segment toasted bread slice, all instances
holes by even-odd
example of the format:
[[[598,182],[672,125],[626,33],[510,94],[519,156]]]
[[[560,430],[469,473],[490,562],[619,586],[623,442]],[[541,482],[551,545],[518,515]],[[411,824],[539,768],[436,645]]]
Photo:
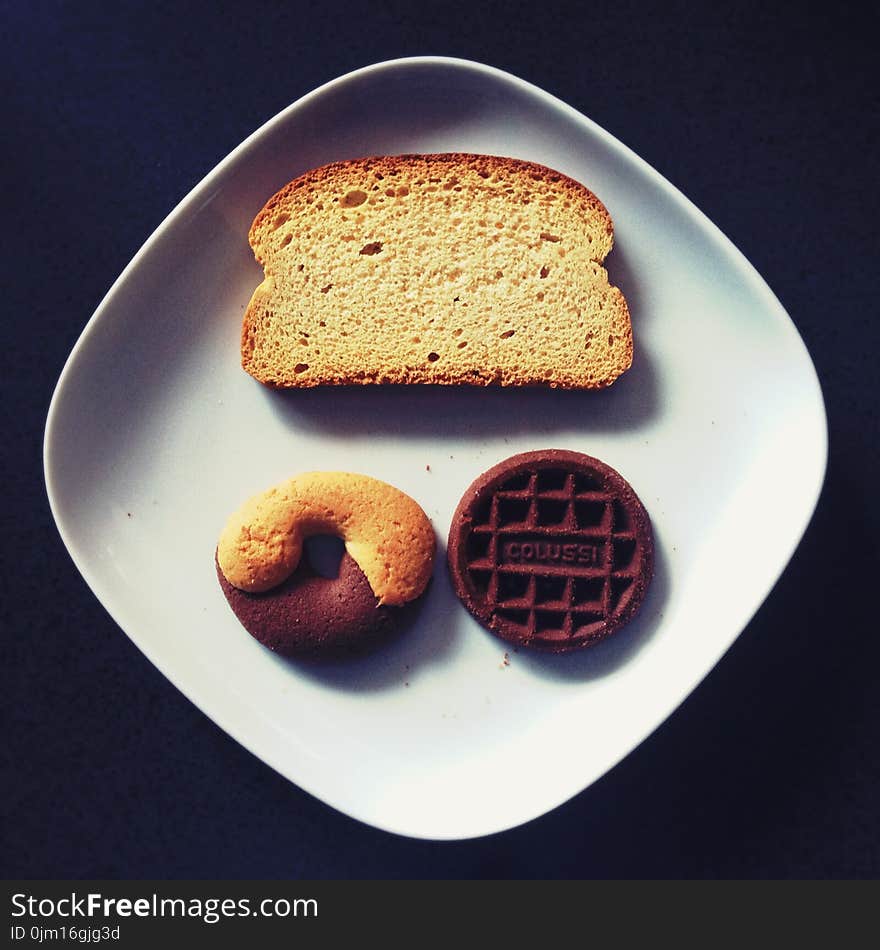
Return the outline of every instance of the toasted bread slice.
[[[262,383],[278,387],[309,387],[328,384],[397,383],[543,385],[566,388],[596,388],[609,385],[632,364],[632,335],[629,311],[621,291],[610,284],[602,263],[612,247],[613,229],[609,213],[593,192],[557,171],[526,161],[483,155],[441,154],[379,157],[339,162],[309,171],[282,188],[257,215],[248,237],[266,278],[254,292],[244,318],[241,342],[243,368]]]

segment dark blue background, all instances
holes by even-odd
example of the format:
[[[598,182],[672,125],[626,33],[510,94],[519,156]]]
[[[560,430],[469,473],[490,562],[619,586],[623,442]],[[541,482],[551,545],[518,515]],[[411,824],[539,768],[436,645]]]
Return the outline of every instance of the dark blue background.
[[[9,3],[3,4],[4,213],[2,614],[4,630],[4,876],[164,878],[191,877],[872,877],[880,874],[880,636],[870,604],[877,596],[878,561],[877,78],[869,68],[877,17],[839,5],[644,3],[333,3]],[[768,600],[726,657],[677,713],[609,775],[557,811],[516,830],[477,841],[433,844],[394,837],[341,816],[288,783],[232,741],[177,692],[116,628],[74,569],[50,518],[42,481],[41,437],[51,392],[68,352],[113,280],[171,208],[244,137],[291,101],[339,74],[378,60],[420,53],[456,55],[491,63],[543,87],[596,120],[682,189],[745,252],[788,309],[814,358],[826,396],[831,432],[829,473],[818,511],[793,561]]]

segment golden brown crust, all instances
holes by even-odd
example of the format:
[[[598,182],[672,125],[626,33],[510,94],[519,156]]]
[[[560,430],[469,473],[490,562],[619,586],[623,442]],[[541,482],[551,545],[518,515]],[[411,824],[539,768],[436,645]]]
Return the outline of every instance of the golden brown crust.
[[[298,568],[304,539],[315,534],[333,534],[342,538],[347,550],[363,572],[380,604],[401,605],[417,598],[423,592],[431,576],[435,547],[434,532],[423,510],[412,498],[389,484],[367,476],[341,472],[306,472],[249,499],[227,522],[217,548],[217,561],[228,582],[239,589],[250,592],[267,591],[279,585]]]
[[[609,283],[602,263],[613,245],[613,225],[607,209],[591,191],[564,174],[536,163],[495,156],[450,153],[375,157],[334,163],[305,173],[274,194],[255,219],[248,236],[266,277],[251,299],[241,329],[242,366],[257,379],[270,386],[296,388],[330,384],[409,383],[530,385],[591,389],[608,385],[632,364],[632,329],[623,294]]]
[[[287,198],[301,189],[331,181],[341,174],[377,171],[391,173],[404,169],[408,171],[418,169],[427,170],[446,165],[470,167],[480,172],[520,175],[524,173],[537,176],[537,180],[551,182],[568,191],[579,200],[585,200],[597,214],[602,216],[609,236],[613,236],[613,223],[609,213],[598,197],[574,179],[547,166],[530,161],[499,156],[452,152],[448,153],[407,153],[390,156],[377,156],[337,161],[308,171],[287,184],[274,195],[257,215],[249,231],[249,241],[254,248],[259,244],[259,233],[277,208],[283,207]]]

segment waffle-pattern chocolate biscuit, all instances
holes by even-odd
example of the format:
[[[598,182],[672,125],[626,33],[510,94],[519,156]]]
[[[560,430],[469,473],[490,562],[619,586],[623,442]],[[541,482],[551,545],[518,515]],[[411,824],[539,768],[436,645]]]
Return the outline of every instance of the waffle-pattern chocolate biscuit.
[[[653,573],[653,540],[650,519],[633,489],[618,472],[595,458],[571,451],[549,450],[519,454],[502,462],[479,477],[464,494],[454,515],[449,536],[448,560],[455,591],[466,607],[488,629],[506,641],[555,653],[567,652],[592,645],[619,629],[633,617],[643,601]]]

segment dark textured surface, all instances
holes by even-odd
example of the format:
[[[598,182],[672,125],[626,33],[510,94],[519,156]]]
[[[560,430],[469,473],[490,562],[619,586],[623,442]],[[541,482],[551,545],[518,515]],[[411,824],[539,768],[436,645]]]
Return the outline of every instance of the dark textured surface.
[[[3,438],[4,823],[3,873],[39,877],[867,877],[880,875],[880,638],[865,605],[876,587],[878,556],[877,290],[877,88],[873,46],[878,24],[874,8],[767,4],[618,3],[604,7],[546,2],[316,4],[28,3],[5,3],[2,69],[5,175]],[[53,526],[42,487],[41,438],[49,397],[68,352],[110,285],[153,229],[202,176],[263,121],[318,84],[366,63],[413,53],[443,53],[486,61],[538,84],[598,121],[683,190],[743,250],[790,312],[816,363],[829,410],[830,466],[817,513],[789,568],[739,640],[687,702],[651,738],[594,786],[541,820],[486,840],[442,844],[394,838],[337,814],[284,780],[237,745],[178,693],[120,632],[77,574]]]
[[[218,580],[229,605],[244,628],[267,648],[283,656],[329,652],[368,646],[393,633],[402,617],[401,608],[380,606],[365,576],[353,558],[343,553],[336,572],[323,575],[315,572],[304,558],[295,572],[280,585],[262,593],[250,593],[237,589],[227,581],[215,559]]]
[[[451,519],[447,549],[448,564],[454,590],[468,610],[489,630],[512,644],[559,653],[586,648],[615,633],[635,616],[642,603],[653,575],[654,553],[653,534],[649,516],[629,483],[614,469],[598,459],[571,451],[550,449],[523,453],[503,460],[479,476],[464,493]]]

